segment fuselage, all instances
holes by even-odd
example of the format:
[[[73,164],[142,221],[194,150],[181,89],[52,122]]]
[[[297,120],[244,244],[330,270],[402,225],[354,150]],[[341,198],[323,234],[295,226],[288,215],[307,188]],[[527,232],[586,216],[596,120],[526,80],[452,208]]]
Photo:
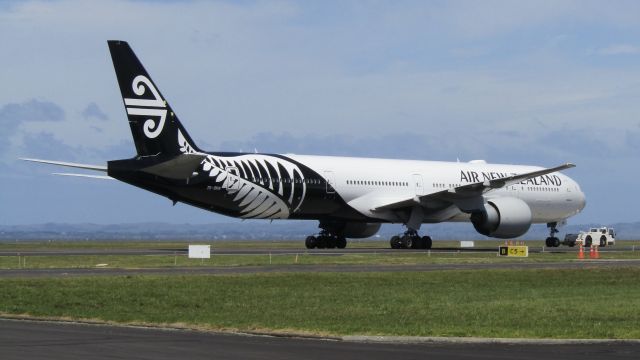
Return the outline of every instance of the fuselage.
[[[285,155],[243,153],[208,153],[207,158],[189,181],[158,180],[157,176],[145,176],[115,169],[110,162],[110,175],[132,184],[186,203],[233,217],[279,219],[316,219],[370,222],[404,222],[395,211],[376,211],[375,209],[386,204],[450,189],[469,184],[540,170],[541,167],[499,164],[427,161],[285,154]],[[485,198],[500,197],[515,197],[527,203],[531,210],[533,223],[545,223],[561,221],[580,212],[585,207],[585,197],[577,183],[562,173],[553,173],[494,190],[485,194]],[[469,215],[449,203],[431,202],[426,208],[421,223],[434,223],[446,221],[469,221]]]

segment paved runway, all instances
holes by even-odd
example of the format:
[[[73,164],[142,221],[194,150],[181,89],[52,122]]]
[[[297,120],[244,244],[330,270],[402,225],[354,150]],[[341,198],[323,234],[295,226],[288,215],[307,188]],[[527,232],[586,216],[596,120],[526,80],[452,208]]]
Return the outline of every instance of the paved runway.
[[[408,265],[274,265],[230,267],[177,267],[133,269],[111,268],[33,269],[10,269],[0,270],[0,278],[21,277],[57,277],[80,276],[112,276],[135,275],[213,275],[236,274],[314,272],[314,273],[325,272],[415,272],[453,270],[511,269],[577,269],[607,267],[640,267],[640,259],[634,260],[592,260],[545,263],[530,263],[512,262],[481,264],[430,264]]]
[[[137,328],[0,319],[0,357],[4,360],[45,359],[51,360],[66,359],[225,359],[391,359],[515,359],[566,359],[570,360],[613,359],[637,359],[640,352],[640,343],[573,344],[553,345],[519,344],[515,345],[499,344],[399,344],[365,343],[327,340],[220,334],[190,331]]]
[[[276,255],[298,254],[317,255],[373,254],[403,254],[432,252],[437,253],[475,253],[497,252],[497,248],[436,248],[429,250],[403,249],[391,249],[386,247],[376,248],[360,248],[330,249],[282,248],[271,249],[267,247],[263,248],[219,248],[212,247],[211,251],[212,255],[265,255],[270,253]],[[130,249],[114,247],[110,249],[45,249],[17,251],[13,250],[0,250],[0,256],[56,256],[79,255],[172,255],[176,254],[181,255],[187,254],[188,250],[183,248],[149,249]],[[577,252],[576,248],[563,247],[555,248],[530,247],[529,253],[549,252],[554,253]],[[635,247],[619,246],[602,248],[599,252],[610,252],[633,251]]]

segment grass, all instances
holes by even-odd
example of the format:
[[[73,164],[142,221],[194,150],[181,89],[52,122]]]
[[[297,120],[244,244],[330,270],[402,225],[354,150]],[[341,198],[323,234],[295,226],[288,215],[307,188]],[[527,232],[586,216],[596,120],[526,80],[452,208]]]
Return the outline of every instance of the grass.
[[[33,279],[0,279],[0,313],[8,314],[88,319],[121,323],[148,324],[178,324],[189,327],[215,329],[292,331],[302,333],[342,335],[355,334],[384,335],[561,338],[640,338],[640,268],[616,268],[592,270],[501,270],[388,273],[306,273],[210,276],[143,276]]]
[[[148,268],[171,267],[224,266],[258,266],[281,265],[359,265],[363,264],[378,265],[456,264],[500,263],[509,262],[555,262],[574,261],[577,256],[577,250],[570,252],[558,252],[530,253],[529,258],[511,258],[497,257],[495,252],[408,252],[401,250],[394,252],[358,254],[328,255],[321,255],[305,249],[298,253],[282,254],[275,254],[215,255],[215,249],[211,259],[190,259],[184,254],[176,255],[172,254],[160,255],[60,255],[0,256],[0,269],[11,269],[26,268],[33,269],[56,268],[89,268],[99,266],[109,268]],[[622,252],[601,252],[601,259],[640,259],[640,251],[624,251]],[[588,258],[588,252],[584,255]]]
[[[0,242],[0,251],[24,251],[47,250],[67,250],[72,249],[81,250],[138,249],[154,250],[159,249],[186,250],[189,244],[209,244],[213,250],[218,249],[284,249],[305,251],[303,240],[266,240],[260,241],[250,240],[198,241],[177,239],[170,241],[126,241],[122,240],[106,241],[60,241],[56,240],[44,241],[32,241]],[[389,240],[353,239],[348,243],[348,248],[389,248]],[[505,241],[495,240],[480,240],[475,242],[476,248],[485,249],[490,248],[495,249]],[[459,248],[460,242],[453,240],[437,240],[433,242],[435,248]],[[636,246],[640,251],[640,240],[618,240],[616,247],[625,247]],[[545,245],[543,240],[529,240],[524,243],[532,248],[540,248]]]

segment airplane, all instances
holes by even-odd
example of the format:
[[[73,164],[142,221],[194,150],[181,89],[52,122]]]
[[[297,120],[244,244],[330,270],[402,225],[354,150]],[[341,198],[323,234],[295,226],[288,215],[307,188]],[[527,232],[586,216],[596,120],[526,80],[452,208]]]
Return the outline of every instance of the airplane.
[[[431,237],[418,235],[421,225],[445,222],[471,222],[477,232],[485,236],[504,239],[518,237],[526,233],[533,223],[546,223],[551,233],[546,240],[547,246],[559,246],[557,226],[582,211],[586,204],[585,196],[576,181],[559,172],[576,166],[570,163],[548,168],[520,165],[490,164],[483,160],[464,162],[423,161],[371,158],[232,152],[205,152],[196,145],[127,42],[111,39],[108,44],[137,154],[129,159],[108,161],[105,166],[26,158],[25,160],[102,172],[107,175],[61,173],[57,175],[78,176],[118,180],[168,198],[175,204],[181,202],[206,210],[242,219],[302,219],[319,221],[319,233],[305,238],[306,248],[346,248],[348,238],[365,238],[375,235],[383,223],[401,223],[407,230],[389,239],[391,248],[430,249],[433,243]]]

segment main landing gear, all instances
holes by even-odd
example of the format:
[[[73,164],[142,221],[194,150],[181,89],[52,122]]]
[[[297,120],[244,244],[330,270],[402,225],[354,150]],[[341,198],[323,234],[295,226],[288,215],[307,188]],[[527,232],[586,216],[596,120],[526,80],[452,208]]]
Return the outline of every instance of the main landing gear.
[[[390,241],[391,249],[430,249],[432,246],[432,241],[431,237],[427,236],[420,237],[416,230],[408,230],[401,236],[393,236]]]
[[[557,224],[558,223],[554,222],[552,223],[548,223],[547,226],[550,230],[550,236],[546,238],[546,239],[545,243],[547,247],[559,247],[560,245],[560,240],[555,236],[559,231],[557,228]]]
[[[328,248],[330,249],[335,248],[344,249],[347,244],[346,238],[344,236],[335,234],[330,232],[326,230],[322,230],[317,236],[308,236],[305,241],[305,246],[309,249],[319,248],[320,249]]]

